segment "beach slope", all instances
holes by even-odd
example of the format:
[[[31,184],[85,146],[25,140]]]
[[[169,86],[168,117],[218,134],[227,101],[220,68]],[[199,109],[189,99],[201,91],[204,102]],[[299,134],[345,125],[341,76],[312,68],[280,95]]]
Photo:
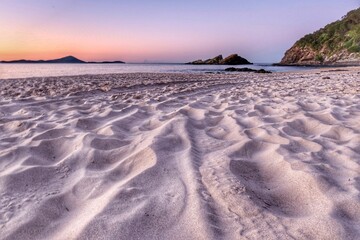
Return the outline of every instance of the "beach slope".
[[[124,74],[0,80],[0,239],[360,239],[360,68],[348,68],[343,70],[322,69],[305,72],[262,74],[250,73],[220,74]]]

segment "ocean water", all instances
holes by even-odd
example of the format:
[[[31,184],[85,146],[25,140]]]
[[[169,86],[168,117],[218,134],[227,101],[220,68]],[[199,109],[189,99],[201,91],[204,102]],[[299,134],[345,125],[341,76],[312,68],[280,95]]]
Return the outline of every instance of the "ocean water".
[[[89,74],[99,74],[122,73],[199,73],[223,71],[225,68],[233,66],[213,65],[197,65],[175,64],[0,64],[0,79],[23,78],[37,77],[60,76],[82,75]],[[240,68],[247,67],[254,69],[259,69],[263,68],[274,72],[285,72],[289,71],[309,69],[304,67],[271,66],[271,64],[255,64],[253,65],[247,65],[235,66]]]

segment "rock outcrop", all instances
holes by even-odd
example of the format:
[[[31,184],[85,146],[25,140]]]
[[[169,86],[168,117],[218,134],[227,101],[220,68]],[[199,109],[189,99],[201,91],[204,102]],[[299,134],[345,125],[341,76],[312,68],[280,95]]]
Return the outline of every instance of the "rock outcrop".
[[[305,36],[299,40],[288,50],[286,52],[279,65],[360,65],[360,8],[350,12],[340,20],[332,23],[313,33]]]
[[[232,67],[230,68],[226,68],[225,71],[230,72],[246,72],[261,73],[273,73],[270,71],[268,71],[264,69],[259,69],[259,70],[248,68],[236,68]]]
[[[217,56],[213,58],[208,59],[203,61],[204,60],[198,60],[191,62],[190,62],[186,64],[199,65],[237,65],[252,64],[247,59],[243,58],[237,54],[233,54],[223,59],[222,55]]]
[[[220,64],[225,65],[235,65],[252,64],[247,59],[243,58],[242,57],[237,55],[238,54],[233,54],[220,61]]]

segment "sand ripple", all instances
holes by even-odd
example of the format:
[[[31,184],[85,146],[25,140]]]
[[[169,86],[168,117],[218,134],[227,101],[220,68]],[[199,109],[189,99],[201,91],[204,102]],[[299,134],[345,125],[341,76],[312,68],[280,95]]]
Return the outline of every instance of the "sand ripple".
[[[20,80],[3,80],[0,84],[1,97],[0,106],[0,239],[356,239],[360,238],[360,93],[358,72],[348,71],[340,74],[319,72],[275,74],[271,75],[232,74],[134,74],[72,77]],[[25,86],[21,92],[12,87],[21,83]],[[331,80],[323,80],[324,74],[331,75]]]

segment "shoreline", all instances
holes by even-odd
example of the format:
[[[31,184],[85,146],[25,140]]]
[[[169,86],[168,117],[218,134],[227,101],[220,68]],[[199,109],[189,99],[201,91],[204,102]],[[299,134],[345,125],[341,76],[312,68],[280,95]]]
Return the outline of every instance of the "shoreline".
[[[191,85],[188,89],[212,86],[231,84],[254,84],[258,81],[263,82],[269,79],[268,83],[290,77],[289,79],[304,79],[304,76],[321,79],[322,77],[333,76],[337,76],[339,72],[347,72],[357,74],[360,68],[354,67],[350,68],[326,68],[330,71],[322,71],[325,69],[311,69],[289,72],[273,72],[271,75],[265,74],[242,72],[221,72],[217,74],[209,73],[130,73],[108,74],[89,74],[70,76],[41,77],[23,78],[0,79],[2,97],[11,98],[25,99],[29,97],[51,97],[64,96],[75,94],[91,94],[92,90],[101,93],[115,93],[119,90],[125,90],[130,88],[173,85],[179,84],[184,86]],[[33,86],[40,84],[38,88],[29,88],[27,92],[18,87],[25,83],[29,83]],[[4,91],[4,85],[6,89],[14,89],[11,91]],[[226,79],[225,83],[222,79]]]
[[[235,67],[232,65],[197,65],[175,64],[109,64],[104,67],[100,64],[94,64],[93,66],[84,64],[70,65],[72,64],[45,64],[47,67],[40,67],[44,65],[30,64],[10,64],[11,66],[4,64],[5,65],[0,64],[0,79],[32,78],[33,77],[49,77],[64,76],[99,75],[129,73],[160,73],[201,74],[211,72],[215,73],[220,72],[225,72],[224,70],[228,67]],[[274,67],[270,64],[256,63],[247,67],[256,69],[264,68],[266,70],[274,72],[282,72],[305,71],[315,68],[295,67]],[[245,65],[241,65],[242,68],[247,66]]]

